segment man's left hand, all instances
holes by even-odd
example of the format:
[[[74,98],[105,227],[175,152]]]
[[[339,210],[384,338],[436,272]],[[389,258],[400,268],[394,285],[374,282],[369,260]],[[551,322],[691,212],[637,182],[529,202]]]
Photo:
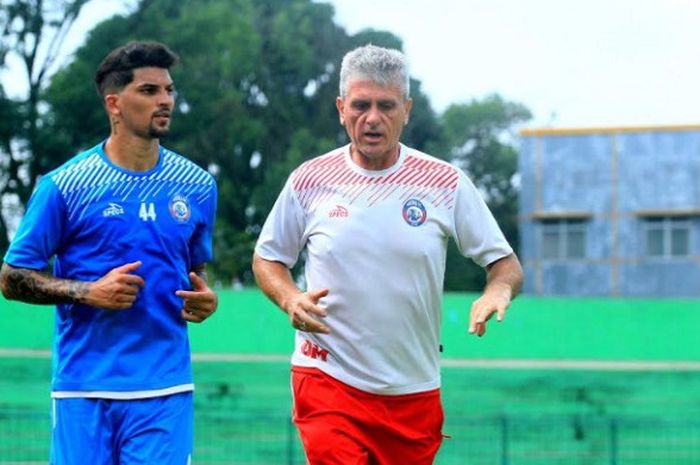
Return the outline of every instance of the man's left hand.
[[[503,321],[507,309],[510,304],[509,292],[499,292],[491,290],[486,292],[473,303],[471,307],[469,329],[469,333],[474,334],[480,337],[486,333],[486,323],[495,313],[497,316],[497,322]]]
[[[218,298],[214,291],[210,289],[206,281],[199,276],[194,272],[190,272],[189,275],[193,289],[191,290],[177,290],[175,294],[184,300],[181,313],[184,320],[195,323],[201,323],[215,312],[218,305]]]

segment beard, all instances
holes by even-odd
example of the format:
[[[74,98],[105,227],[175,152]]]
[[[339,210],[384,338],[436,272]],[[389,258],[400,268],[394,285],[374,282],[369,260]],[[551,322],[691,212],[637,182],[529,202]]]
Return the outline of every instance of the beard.
[[[170,130],[170,126],[160,127],[156,126],[152,124],[151,126],[150,124],[148,131],[148,135],[153,138],[160,138],[169,135]]]

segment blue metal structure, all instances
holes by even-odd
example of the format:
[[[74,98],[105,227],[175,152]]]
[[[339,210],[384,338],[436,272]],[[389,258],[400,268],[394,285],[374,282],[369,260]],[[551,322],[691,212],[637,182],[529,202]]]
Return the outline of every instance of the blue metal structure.
[[[694,126],[570,129],[530,129],[522,131],[519,167],[521,186],[519,225],[521,239],[520,256],[526,274],[525,293],[545,295],[672,297],[700,297],[700,125]]]

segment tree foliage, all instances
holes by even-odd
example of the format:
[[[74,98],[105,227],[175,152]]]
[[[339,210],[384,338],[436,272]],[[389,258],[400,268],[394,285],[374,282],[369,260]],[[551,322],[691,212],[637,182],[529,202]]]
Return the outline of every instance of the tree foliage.
[[[50,154],[58,163],[79,150],[95,144],[108,133],[107,120],[91,84],[93,71],[106,51],[133,39],[153,39],[166,43],[181,56],[181,64],[171,70],[179,93],[172,134],[163,144],[186,155],[216,175],[220,193],[215,249],[214,275],[225,281],[235,278],[250,282],[250,259],[259,228],[290,171],[304,160],[327,151],[347,140],[334,106],[338,85],[338,67],[344,53],[352,46],[368,42],[401,48],[401,40],[388,32],[368,30],[352,37],[333,22],[334,11],[331,5],[305,0],[150,0],[141,2],[131,15],[111,18],[94,29],[72,63],[54,79],[46,95],[52,110],[46,118],[56,141]],[[414,132],[425,140],[426,128],[434,131],[438,124],[426,98],[418,89],[416,100],[420,102],[416,115],[427,112]]]
[[[10,98],[0,87],[0,176],[0,251],[6,250],[8,243],[8,216],[18,215],[30,197],[37,176],[52,167],[52,160],[40,155],[45,144],[46,133],[42,131],[40,120],[41,93],[55,64],[66,36],[87,0],[17,0],[0,4],[0,69],[5,68],[7,56],[13,54],[21,61],[27,90],[25,98]]]

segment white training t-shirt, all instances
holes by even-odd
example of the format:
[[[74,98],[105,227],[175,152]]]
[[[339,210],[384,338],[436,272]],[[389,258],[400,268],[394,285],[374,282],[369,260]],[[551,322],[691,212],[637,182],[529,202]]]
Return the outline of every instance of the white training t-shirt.
[[[402,145],[399,158],[392,167],[381,171],[363,170],[350,159],[349,145],[305,162],[292,173],[265,222],[256,246],[256,253],[265,260],[282,262],[291,269],[297,261],[301,252],[306,249],[305,277],[308,290],[329,289],[329,294],[318,303],[329,312],[323,322],[332,330],[328,335],[297,331],[292,363],[297,366],[314,367],[351,386],[376,394],[397,395],[431,390],[440,387],[439,357],[442,294],[448,238],[453,237],[462,254],[483,267],[513,252],[475,187],[462,171],[448,163]]]

